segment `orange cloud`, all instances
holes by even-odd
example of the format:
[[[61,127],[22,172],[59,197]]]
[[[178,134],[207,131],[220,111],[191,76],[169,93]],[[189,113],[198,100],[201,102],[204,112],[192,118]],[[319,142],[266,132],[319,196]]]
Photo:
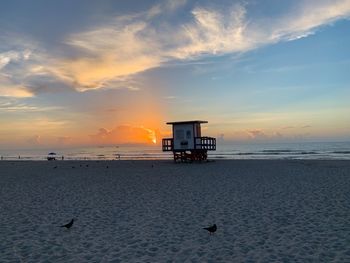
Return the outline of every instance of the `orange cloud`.
[[[57,143],[60,145],[66,145],[71,143],[72,142],[72,138],[68,136],[62,136],[57,138]]]
[[[11,83],[11,81],[8,77],[0,75],[0,96],[5,97],[23,98],[32,97],[33,95],[33,93],[25,87],[23,86]]]
[[[117,23],[113,23],[112,26],[108,26],[74,35],[66,42],[70,45],[89,55],[74,59],[70,59],[63,61],[61,66],[56,73],[60,76],[77,84],[77,89],[82,90],[103,88],[108,81],[140,72],[160,65],[162,58],[155,54],[159,48],[158,43],[149,39],[143,39],[139,36],[147,27],[147,23],[143,22],[136,22],[121,26],[124,22],[123,19],[117,19]]]
[[[247,131],[247,132],[250,137],[250,138],[255,139],[261,139],[266,138],[266,134],[261,130],[249,130],[251,131]]]
[[[34,135],[27,139],[27,143],[34,145],[42,144],[41,143],[41,136],[39,135]]]
[[[104,23],[87,28],[83,31],[68,35],[63,41],[67,49],[66,56],[62,58],[62,53],[46,52],[35,43],[23,37],[12,37],[9,46],[13,46],[12,50],[0,53],[0,71],[10,75],[15,72],[14,76],[5,80],[0,78],[0,95],[15,97],[29,97],[34,96],[30,89],[39,85],[33,79],[44,82],[51,81],[49,87],[53,83],[63,84],[79,91],[85,91],[89,89],[112,88],[122,88],[113,83],[147,70],[161,66],[168,62],[180,60],[190,61],[195,58],[217,54],[242,53],[275,43],[297,39],[308,36],[316,32],[322,26],[329,25],[338,20],[350,18],[350,0],[318,1],[302,1],[293,5],[291,9],[280,16],[254,19],[249,13],[249,5],[242,3],[225,6],[225,10],[214,8],[209,5],[196,5],[184,23],[179,23],[170,24],[167,20],[168,14],[177,10],[186,5],[186,0],[177,1],[164,1],[145,11],[104,20]],[[16,62],[16,71],[8,66]],[[135,87],[123,85],[123,88],[135,89]],[[19,88],[16,83],[22,83]]]
[[[104,128],[100,128],[98,132],[94,135],[90,135],[92,142],[98,144],[122,144],[126,143],[139,144],[156,144],[160,137],[160,134],[158,130],[147,128],[140,126],[121,125],[116,127],[111,130],[108,130]]]

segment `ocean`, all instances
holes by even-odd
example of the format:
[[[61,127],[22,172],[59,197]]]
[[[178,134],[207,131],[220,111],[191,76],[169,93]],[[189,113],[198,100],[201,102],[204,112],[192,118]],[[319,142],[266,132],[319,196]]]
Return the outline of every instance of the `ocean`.
[[[217,150],[208,152],[208,159],[329,159],[350,160],[350,142],[303,142],[301,143],[221,143],[217,145]],[[172,160],[172,152],[162,152],[160,145],[151,146],[139,145],[136,146],[124,145],[118,146],[81,147],[70,148],[50,149],[22,149],[10,150],[0,149],[0,155],[2,160],[46,160],[48,153],[55,152],[58,160],[64,156],[64,160],[132,160],[145,159],[156,160],[167,159]]]

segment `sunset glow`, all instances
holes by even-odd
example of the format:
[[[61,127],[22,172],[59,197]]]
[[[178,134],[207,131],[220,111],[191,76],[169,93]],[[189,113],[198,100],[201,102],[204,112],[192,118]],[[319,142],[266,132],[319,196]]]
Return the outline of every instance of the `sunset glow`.
[[[7,148],[58,146],[139,144],[158,145],[162,137],[166,137],[172,132],[165,122],[196,119],[209,120],[206,135],[220,138],[219,142],[230,141],[265,142],[270,141],[337,141],[350,140],[350,81],[348,71],[350,67],[350,0],[327,1],[220,1],[143,1],[75,1],[73,5],[68,0],[43,2],[14,0],[0,3],[0,147]]]

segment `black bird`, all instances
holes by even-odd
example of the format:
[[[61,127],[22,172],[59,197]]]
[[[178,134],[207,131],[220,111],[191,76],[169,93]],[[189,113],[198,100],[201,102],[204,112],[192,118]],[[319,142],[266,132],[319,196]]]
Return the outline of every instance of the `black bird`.
[[[67,229],[71,228],[74,222],[74,217],[70,222],[64,225],[63,225],[59,227],[66,227]]]
[[[57,169],[57,166],[55,166],[54,169]]]
[[[214,233],[215,231],[216,233],[217,227],[215,223],[214,225],[211,225],[213,226],[202,228],[210,232],[210,234]]]

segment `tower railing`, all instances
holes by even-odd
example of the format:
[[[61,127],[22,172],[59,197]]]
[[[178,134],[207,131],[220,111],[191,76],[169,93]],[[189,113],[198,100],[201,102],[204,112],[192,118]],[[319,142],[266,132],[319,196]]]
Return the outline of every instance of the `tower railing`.
[[[194,149],[185,149],[188,150],[203,150],[212,151],[216,150],[216,138],[204,136],[202,137],[195,137],[194,144]],[[162,141],[162,151],[174,151],[174,139],[172,138],[163,138]],[[183,150],[179,150],[177,151],[181,151]]]
[[[195,137],[195,149],[207,150],[212,151],[212,150],[216,150],[216,138],[204,136],[205,137]]]
[[[162,151],[173,151],[173,138],[163,138],[162,141]]]

